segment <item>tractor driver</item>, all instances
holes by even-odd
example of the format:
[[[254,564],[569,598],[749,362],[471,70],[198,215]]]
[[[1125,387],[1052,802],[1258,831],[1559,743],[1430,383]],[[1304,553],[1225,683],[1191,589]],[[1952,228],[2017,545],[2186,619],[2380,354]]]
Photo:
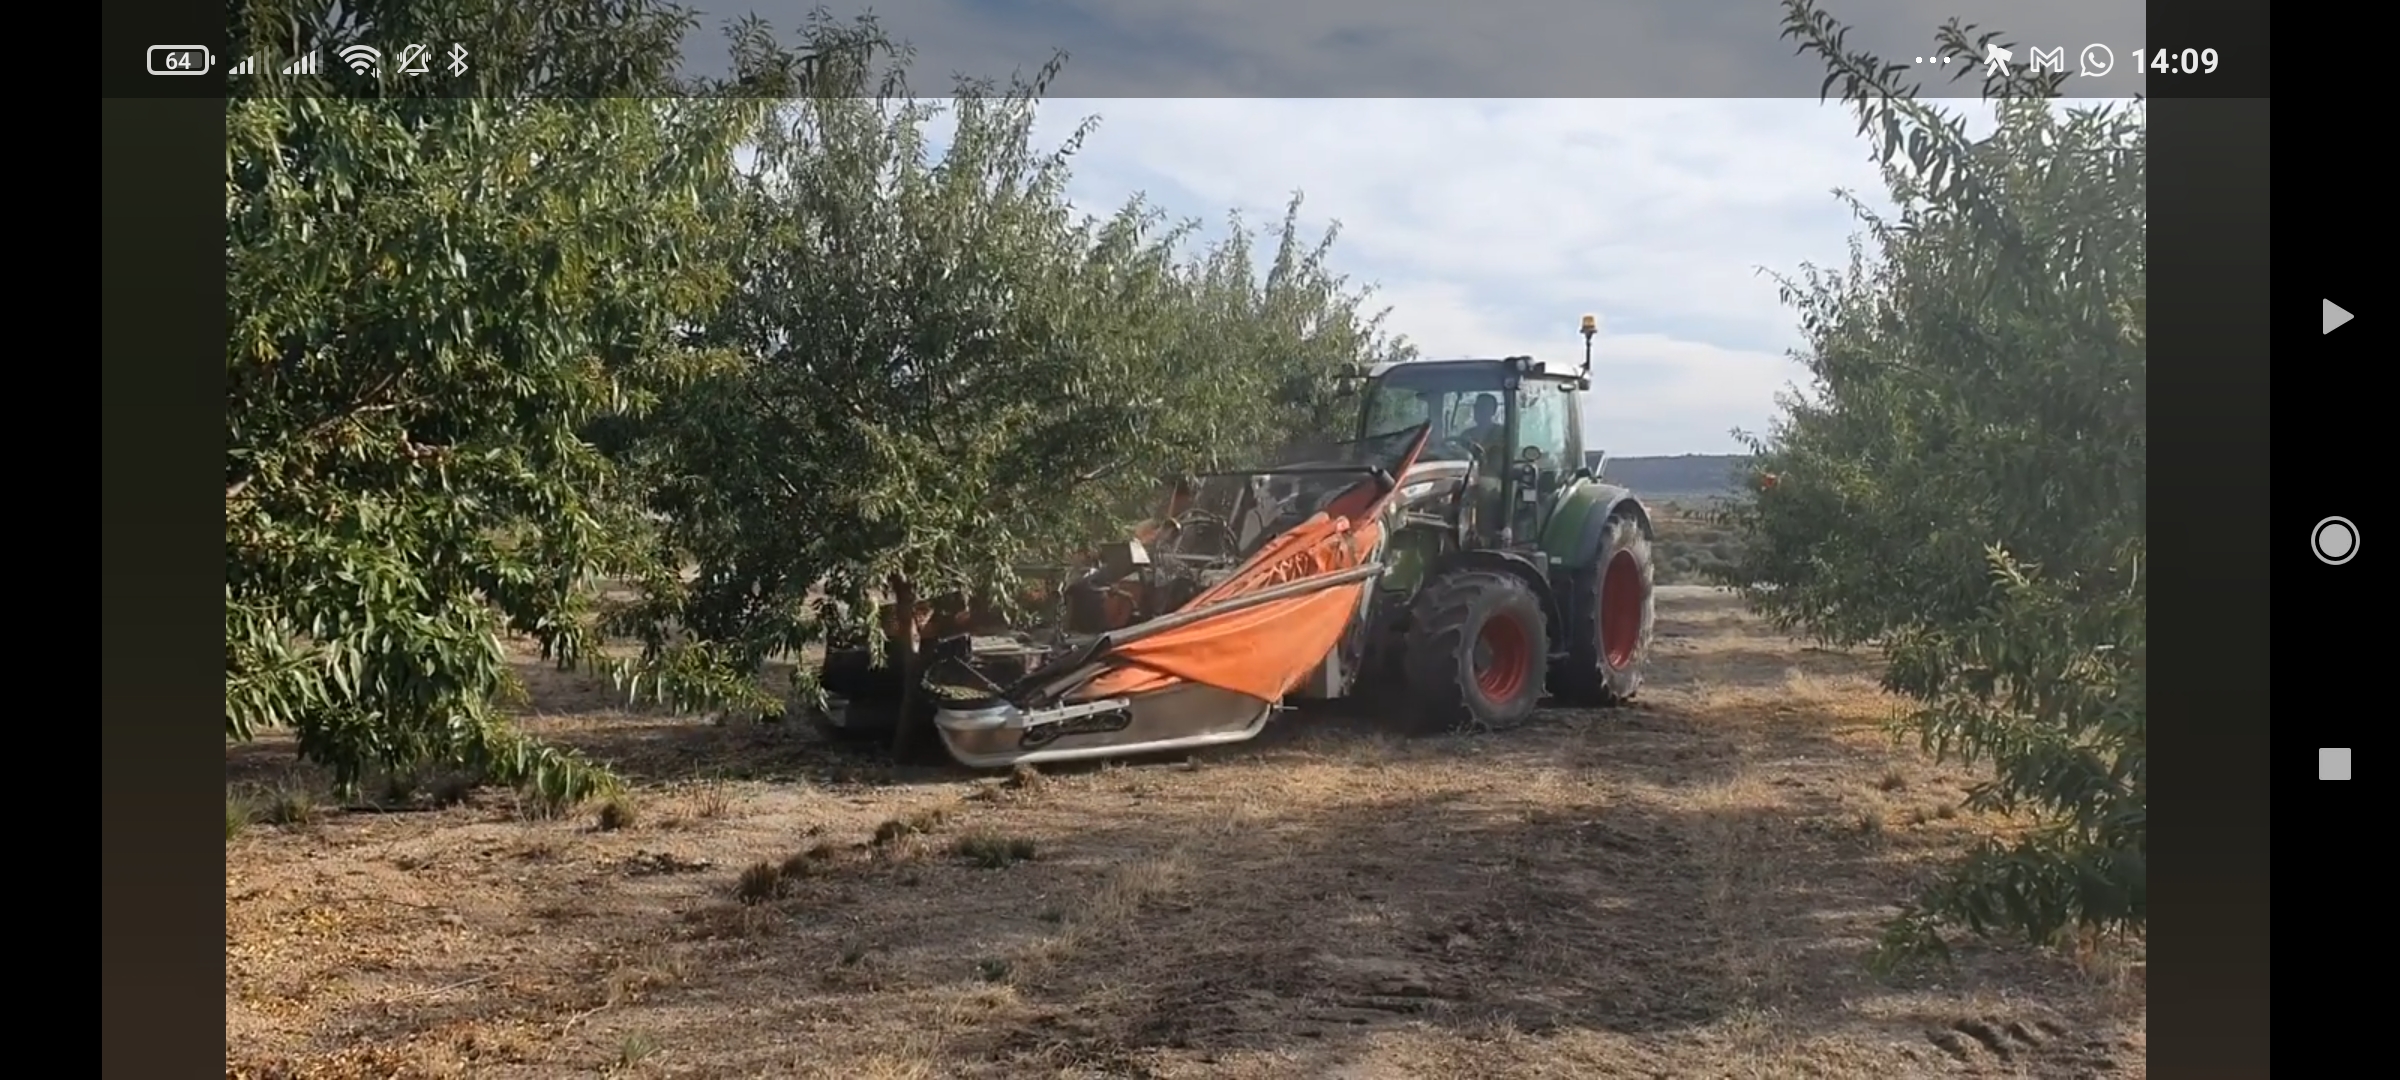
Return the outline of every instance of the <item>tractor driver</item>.
[[[1458,441],[1472,445],[1481,452],[1505,458],[1507,449],[1504,445],[1505,429],[1498,416],[1500,404],[1496,396],[1489,393],[1478,394],[1472,406],[1473,424],[1457,437]]]
[[[1500,483],[1492,470],[1499,469],[1508,458],[1505,426],[1499,417],[1500,401],[1493,393],[1480,393],[1472,404],[1473,424],[1457,434],[1452,444],[1468,449],[1485,473],[1475,483],[1474,505],[1477,515],[1489,520],[1498,520],[1502,507]]]

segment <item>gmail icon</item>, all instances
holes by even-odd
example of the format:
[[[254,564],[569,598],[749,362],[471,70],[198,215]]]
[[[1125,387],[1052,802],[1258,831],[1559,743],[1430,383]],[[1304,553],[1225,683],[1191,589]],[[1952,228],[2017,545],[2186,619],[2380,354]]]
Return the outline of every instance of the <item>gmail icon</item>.
[[[2064,58],[2063,47],[2049,48],[2033,47],[2030,51],[2030,68],[2035,73],[2046,71],[2064,74]]]

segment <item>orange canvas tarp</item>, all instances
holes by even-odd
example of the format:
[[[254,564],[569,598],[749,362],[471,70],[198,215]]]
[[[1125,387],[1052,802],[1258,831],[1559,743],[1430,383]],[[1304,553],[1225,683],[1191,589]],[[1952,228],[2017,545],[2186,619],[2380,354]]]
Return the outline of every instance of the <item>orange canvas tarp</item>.
[[[1373,581],[1369,579],[1241,609],[1121,646],[1110,654],[1111,667],[1075,696],[1082,698],[1144,694],[1188,681],[1210,685],[1266,701],[1276,701],[1301,683],[1341,641]],[[1381,539],[1380,512],[1393,493],[1362,482],[1301,525],[1269,542],[1236,574],[1182,605],[1190,611],[1275,587],[1353,569],[1374,556]],[[1423,430],[1390,473],[1395,478],[1404,473],[1423,447]]]
[[[1110,655],[1117,667],[1095,679],[1079,697],[1141,694],[1190,680],[1269,701],[1281,698],[1310,673],[1343,637],[1370,581],[1361,581],[1244,609],[1122,646]],[[1226,580],[1185,605],[1194,608],[1309,578],[1356,568],[1371,554],[1379,538],[1379,526],[1371,519],[1354,527],[1349,519],[1321,514],[1277,539],[1255,557],[1248,572]]]

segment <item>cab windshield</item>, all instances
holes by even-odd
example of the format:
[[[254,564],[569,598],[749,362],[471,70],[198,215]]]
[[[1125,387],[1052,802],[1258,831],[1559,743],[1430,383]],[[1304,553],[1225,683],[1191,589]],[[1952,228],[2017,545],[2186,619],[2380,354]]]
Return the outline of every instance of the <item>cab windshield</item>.
[[[1428,423],[1431,428],[1421,460],[1468,460],[1478,436],[1495,436],[1506,415],[1501,407],[1501,371],[1494,367],[1411,369],[1405,364],[1388,372],[1373,388],[1366,403],[1366,434],[1375,435]],[[1479,401],[1485,422],[1479,426]]]
[[[1365,405],[1365,431],[1372,435],[1428,424],[1431,428],[1421,461],[1466,461],[1480,454],[1508,461],[1521,460],[1524,446],[1539,450],[1544,459],[1561,458],[1569,442],[1565,385],[1549,379],[1526,378],[1517,390],[1520,431],[1517,446],[1503,445],[1506,416],[1505,372],[1496,365],[1454,366],[1429,364],[1421,367],[1402,365],[1389,370],[1370,392]]]

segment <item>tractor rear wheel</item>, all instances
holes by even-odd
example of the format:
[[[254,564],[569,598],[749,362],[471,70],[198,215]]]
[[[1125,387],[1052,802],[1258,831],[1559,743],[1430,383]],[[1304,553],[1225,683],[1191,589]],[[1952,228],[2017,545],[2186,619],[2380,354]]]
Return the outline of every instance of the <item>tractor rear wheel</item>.
[[[1530,585],[1511,574],[1485,570],[1462,570],[1440,578],[1422,588],[1412,607],[1403,668],[1416,728],[1441,731],[1469,726],[1498,730],[1527,720],[1542,699],[1549,636],[1542,604]]]
[[[1655,628],[1655,570],[1649,541],[1634,518],[1620,515],[1609,518],[1596,562],[1573,573],[1569,586],[1583,615],[1569,630],[1567,654],[1552,676],[1552,689],[1562,701],[1577,705],[1606,707],[1630,702],[1638,693]]]

